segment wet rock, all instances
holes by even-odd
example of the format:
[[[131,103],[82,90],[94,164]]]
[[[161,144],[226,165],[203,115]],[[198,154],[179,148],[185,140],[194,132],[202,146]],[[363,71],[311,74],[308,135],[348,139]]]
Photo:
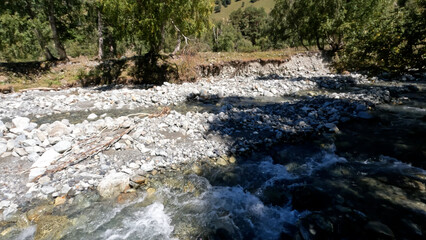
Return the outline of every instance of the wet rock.
[[[44,215],[39,218],[37,222],[37,228],[35,236],[35,240],[61,239],[68,228],[70,227],[71,221],[65,216]]]
[[[61,153],[63,153],[71,148],[72,145],[71,142],[67,141],[59,141],[59,142],[55,144],[53,148],[56,152]]]
[[[99,184],[97,188],[98,191],[101,196],[105,198],[112,198],[117,197],[120,193],[125,191],[129,186],[129,178],[128,174],[120,172],[115,172],[117,173],[112,173],[104,177]]]
[[[146,191],[148,195],[148,196],[152,196],[156,191],[156,189],[154,188],[148,188]]]
[[[39,218],[43,215],[47,214],[51,214],[53,212],[54,206],[50,205],[42,205],[30,210],[26,213],[26,215],[29,221],[33,222],[37,222]]]
[[[117,201],[120,205],[121,204],[127,203],[137,198],[138,196],[136,192],[134,191],[130,191],[132,192],[128,192],[122,193],[118,196]]]
[[[133,177],[129,180],[137,184],[142,185],[140,184],[145,184],[147,180],[147,178],[143,176],[135,176]]]
[[[359,118],[364,119],[372,119],[373,117],[370,113],[363,111],[361,113],[360,111],[357,115]]]
[[[333,123],[327,123],[323,125],[328,129],[328,131],[337,133],[338,131],[339,133],[339,130],[335,124]]]
[[[62,196],[60,197],[56,197],[54,202],[54,206],[57,206],[62,205],[66,203],[66,196]]]
[[[395,237],[393,231],[386,225],[380,222],[376,221],[371,221],[366,224],[365,229],[378,238],[383,239],[395,239]]]
[[[217,164],[221,166],[225,166],[229,164],[228,163],[225,159],[221,158],[218,158],[216,162]]]

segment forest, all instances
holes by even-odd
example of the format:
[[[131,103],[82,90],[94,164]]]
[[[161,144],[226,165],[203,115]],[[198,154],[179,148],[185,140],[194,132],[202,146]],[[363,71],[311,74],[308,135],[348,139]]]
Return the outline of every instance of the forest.
[[[357,1],[335,0],[276,0],[273,8],[269,14],[262,8],[242,6],[221,20],[212,20],[211,14],[231,4],[240,4],[238,0],[234,1],[192,0],[163,0],[159,1],[141,0],[5,0],[0,3],[0,61],[13,62],[19,61],[62,60],[72,57],[84,56],[100,59],[115,59],[125,56],[147,56],[172,55],[188,52],[255,52],[298,47],[307,49],[325,50],[332,54],[337,70],[358,70],[362,69],[398,72],[424,69],[426,25],[425,0],[363,0]]]

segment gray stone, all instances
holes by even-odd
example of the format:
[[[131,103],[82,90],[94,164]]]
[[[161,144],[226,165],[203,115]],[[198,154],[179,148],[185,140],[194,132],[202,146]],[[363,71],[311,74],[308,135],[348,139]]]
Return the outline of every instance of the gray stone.
[[[26,129],[29,125],[30,123],[30,119],[25,117],[17,117],[13,119],[12,122],[14,124],[15,128],[22,130]]]
[[[8,149],[6,144],[2,143],[0,143],[0,155],[7,151],[7,149]]]
[[[32,181],[39,176],[45,173],[47,167],[57,160],[57,156],[61,155],[52,149],[50,149],[43,154],[31,167],[30,173],[29,176],[29,181]]]
[[[129,185],[129,175],[125,173],[119,172],[116,172],[109,174],[102,179],[97,188],[98,191],[101,196],[105,198],[113,198],[117,196],[126,189]]]
[[[44,142],[47,138],[46,134],[44,132],[38,131],[36,133],[37,138],[42,142]]]
[[[49,126],[48,125],[47,132],[49,137],[60,137],[64,135],[68,135],[70,132],[70,131],[66,125],[62,123],[57,121],[58,122],[55,122]]]
[[[98,117],[95,113],[91,113],[87,118],[89,120],[94,120]]]
[[[28,160],[32,162],[34,162],[38,160],[40,156],[36,153],[32,153],[28,155]]]
[[[47,195],[51,194],[51,193],[55,192],[56,189],[52,186],[45,186],[41,188],[41,192]]]
[[[56,152],[61,153],[62,153],[70,149],[71,149],[72,144],[70,143],[72,142],[66,141],[61,141],[57,143],[56,143],[53,148]]]
[[[24,156],[29,154],[22,148],[15,148],[14,151],[15,152],[20,156],[22,156],[20,157]]]
[[[44,185],[50,182],[51,180],[48,176],[44,176],[40,178],[38,182],[42,185]]]

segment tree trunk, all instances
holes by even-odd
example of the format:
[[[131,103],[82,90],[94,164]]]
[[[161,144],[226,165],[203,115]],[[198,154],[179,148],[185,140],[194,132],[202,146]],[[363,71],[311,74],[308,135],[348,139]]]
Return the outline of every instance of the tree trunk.
[[[320,39],[317,35],[316,39],[316,43],[319,50],[322,51],[324,50],[324,46],[322,44],[321,46]]]
[[[59,59],[62,60],[67,59],[67,57],[65,49],[62,44],[59,38],[59,37],[56,25],[56,21],[53,10],[52,3],[50,3],[48,7],[49,8],[48,15],[49,22],[52,32],[53,39],[54,41],[55,47],[59,56]]]
[[[39,29],[37,28],[36,27],[34,31],[36,36],[36,37],[42,50],[43,52],[44,50],[44,54],[47,61],[52,61],[57,59],[52,55],[52,54],[49,49],[46,45],[41,34]]]
[[[173,55],[175,55],[179,50],[180,52],[181,46],[181,36],[179,32],[178,34],[178,38],[177,36],[178,40],[177,38],[177,44],[172,54]]]
[[[104,50],[103,52],[104,45],[103,28],[102,15],[100,10],[98,7],[98,59],[101,60],[104,58]]]
[[[41,32],[39,28],[37,26],[34,28],[34,32],[37,39],[39,43],[41,49],[44,53],[45,57],[47,61],[52,61],[57,59],[52,55],[44,40]],[[26,10],[31,20],[34,20],[36,17],[36,15],[32,9],[32,6],[30,1],[26,0]]]

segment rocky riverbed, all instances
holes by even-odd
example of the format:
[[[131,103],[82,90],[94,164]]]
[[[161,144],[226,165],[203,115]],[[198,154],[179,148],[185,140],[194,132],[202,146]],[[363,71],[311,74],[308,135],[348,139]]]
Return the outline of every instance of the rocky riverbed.
[[[122,202],[137,198],[134,190],[139,188],[149,196],[168,182],[163,179],[152,181],[159,173],[188,171],[200,175],[205,169],[201,163],[207,164],[207,169],[241,165],[250,168],[245,163],[251,154],[270,148],[284,142],[289,143],[312,139],[319,135],[332,136],[340,133],[339,125],[355,120],[374,119],[374,111],[378,105],[385,103],[393,105],[408,101],[404,94],[422,91],[416,83],[391,82],[356,74],[339,75],[331,73],[319,55],[299,55],[277,68],[270,68],[259,75],[252,75],[259,66],[254,66],[238,76],[221,75],[202,79],[195,83],[185,83],[181,85],[165,84],[161,86],[74,88],[52,92],[32,91],[0,95],[0,165],[2,172],[0,179],[0,230],[5,226],[1,237],[35,235],[37,239],[61,238],[65,235],[40,235],[40,223],[36,229],[24,228],[28,232],[20,232],[19,227],[11,227],[14,223],[29,222],[26,226],[31,226],[31,221],[38,222],[28,215],[28,209],[42,202],[54,202],[56,206],[77,204],[88,192],[95,192],[105,199],[118,199]],[[160,216],[170,228],[161,234],[168,237],[177,234],[178,238],[192,238],[191,233],[176,233],[160,205],[156,203],[146,210],[134,210],[136,215],[151,211]],[[277,210],[237,189],[227,189],[220,193],[231,196],[235,194],[244,199],[264,205],[273,214],[292,210],[289,205]],[[334,144],[327,140],[322,147],[333,155],[332,159],[322,160],[310,167],[333,165],[347,160],[334,155]],[[296,177],[285,174],[297,165],[277,165],[271,177],[287,181]],[[302,207],[299,212],[293,212],[293,220],[288,219],[288,224],[293,224],[304,215]],[[308,225],[301,233],[306,240],[312,232]],[[188,186],[177,186],[175,181],[168,185],[188,191]],[[52,213],[53,206],[49,205],[48,209],[40,210],[40,216],[46,212]],[[273,239],[279,236],[279,231],[267,237]],[[185,180],[198,187],[199,181]],[[126,232],[122,232],[119,239],[126,239]],[[375,230],[383,226],[372,223]],[[303,174],[312,175],[306,168]],[[68,219],[64,225],[73,225]],[[231,234],[229,229],[222,234]],[[102,239],[97,234],[93,239]],[[271,164],[268,159],[263,164]],[[183,176],[173,176],[177,180]],[[71,240],[74,233],[69,233]]]

